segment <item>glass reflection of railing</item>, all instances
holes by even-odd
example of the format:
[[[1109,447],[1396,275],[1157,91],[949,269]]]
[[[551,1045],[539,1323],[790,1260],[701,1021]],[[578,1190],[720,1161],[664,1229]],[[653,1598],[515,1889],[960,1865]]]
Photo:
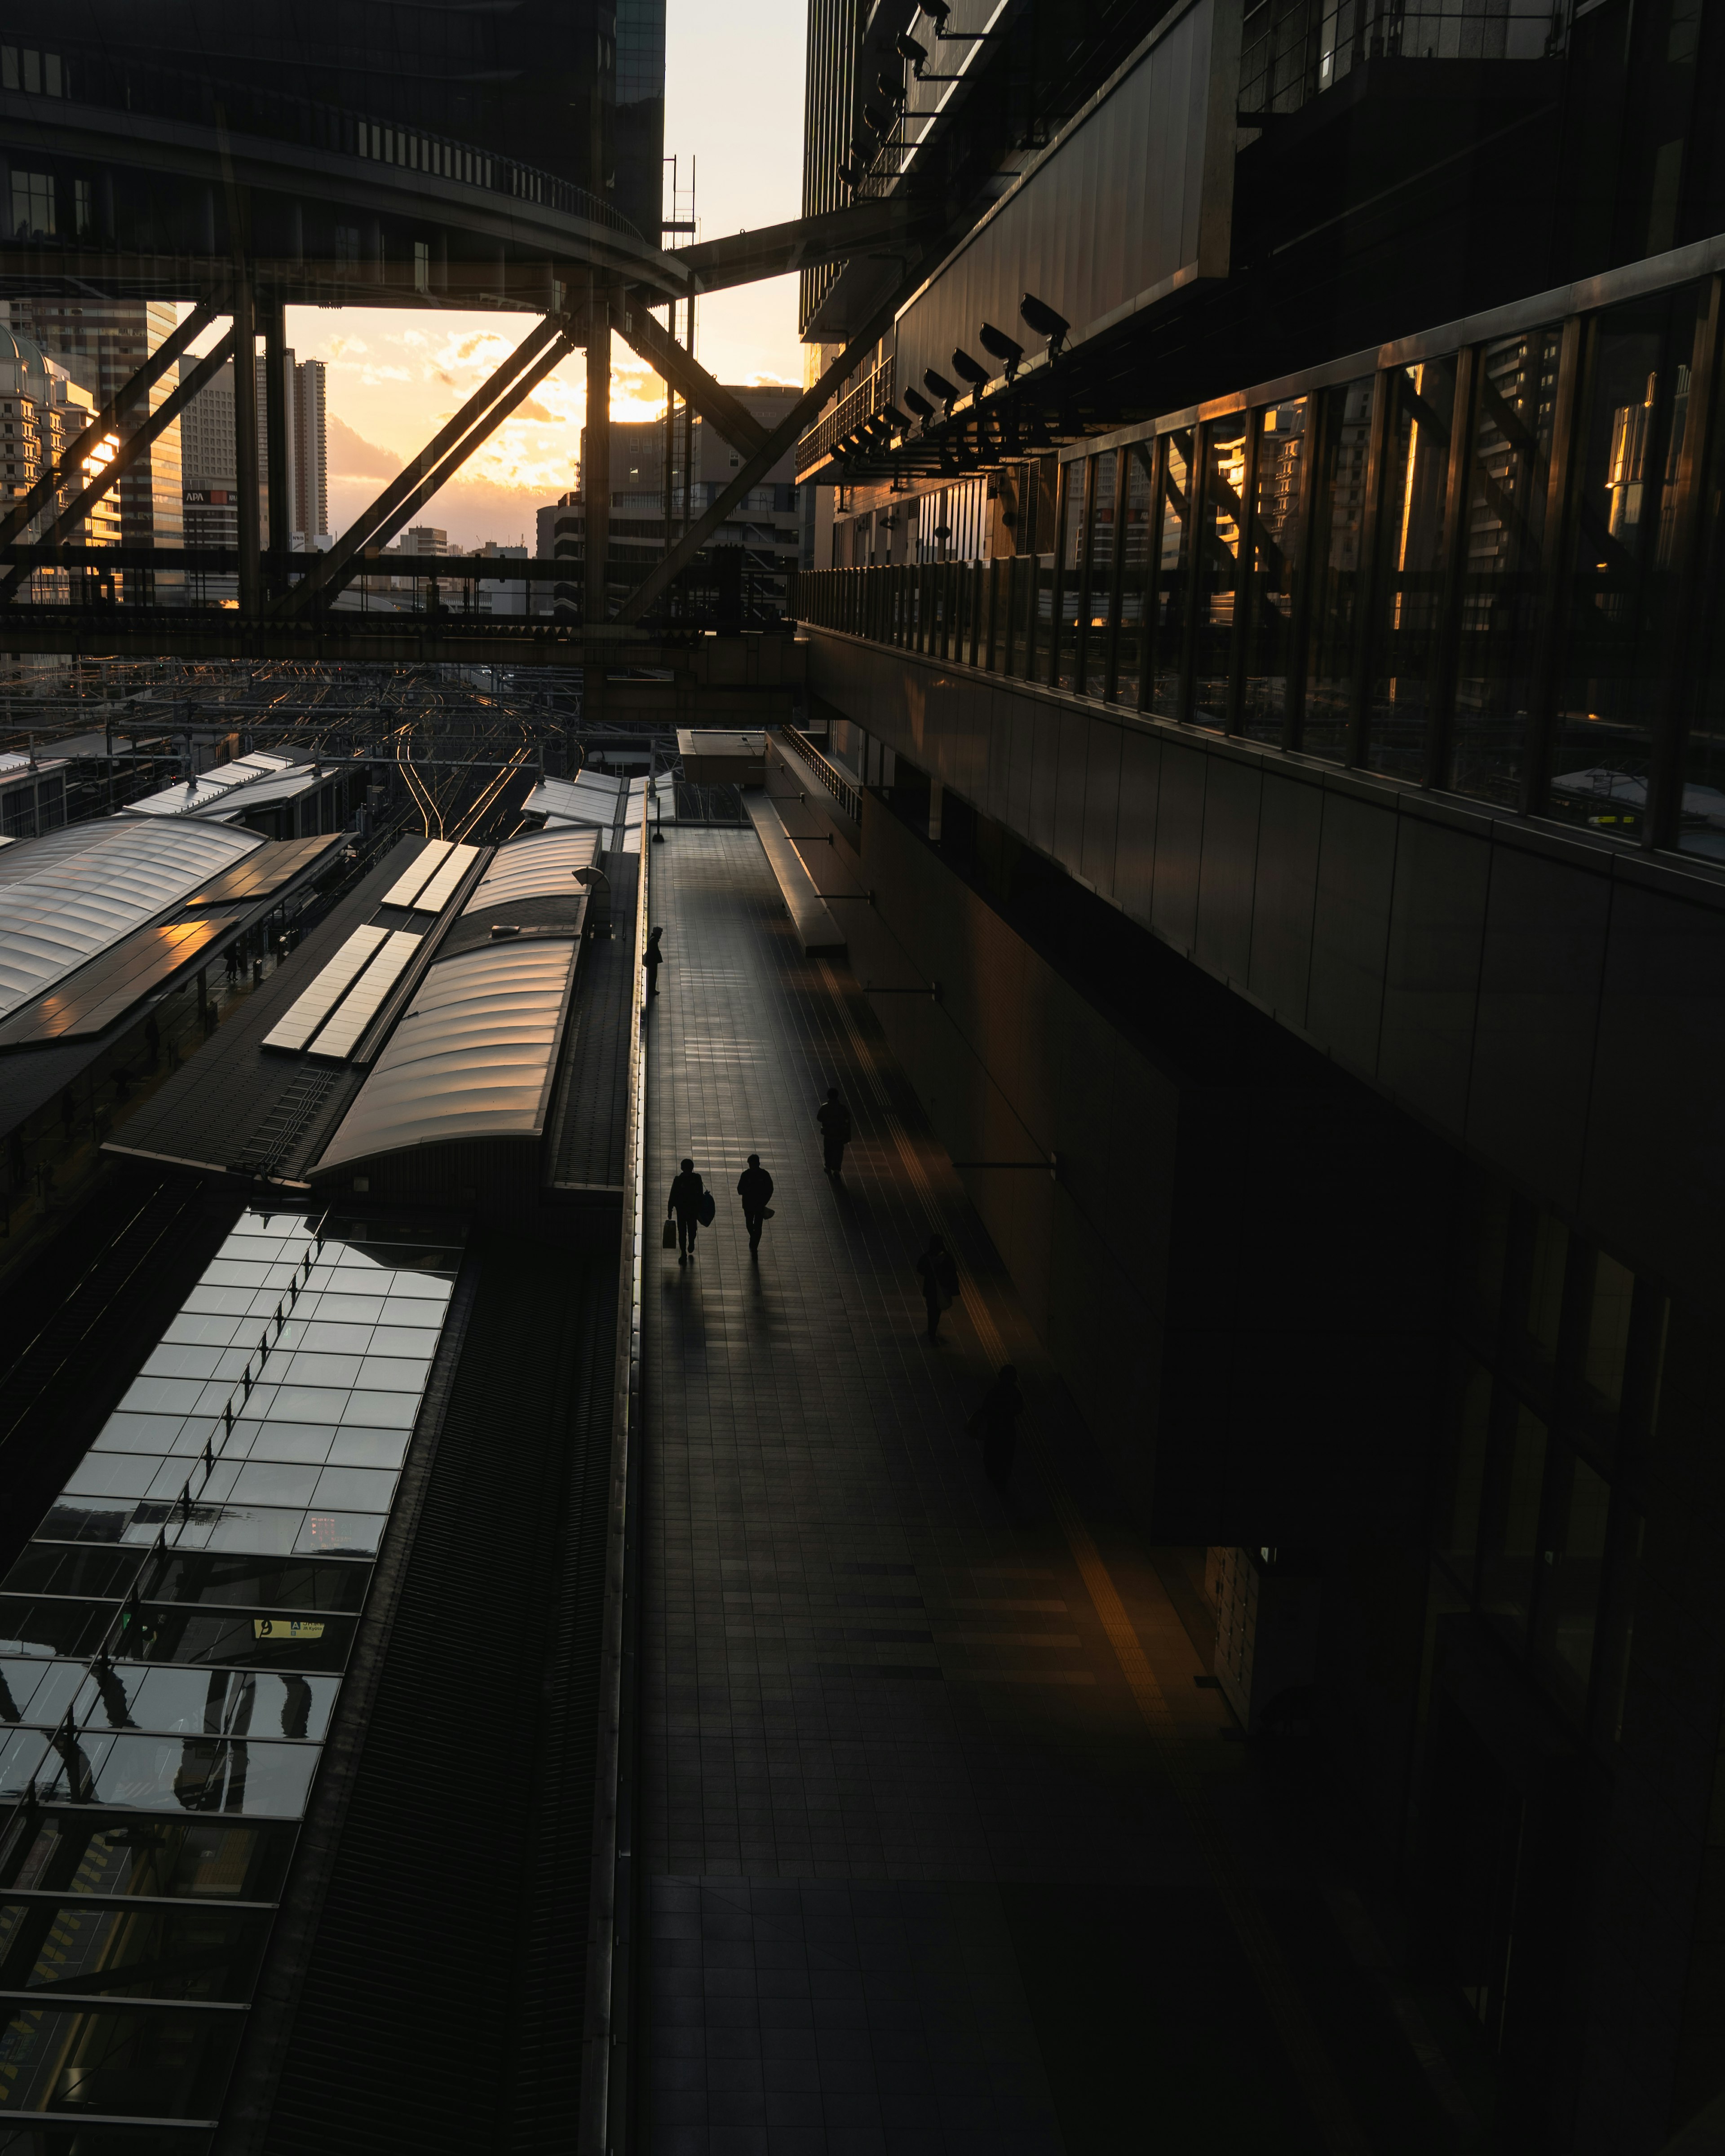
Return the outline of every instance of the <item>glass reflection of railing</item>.
[[[60,99],[378,161],[537,203],[640,239],[639,230],[611,205],[567,179],[449,137],[294,95],[74,47],[63,51]]]
[[[1548,0],[1487,0],[1483,8],[1455,0],[1413,9],[1394,0],[1262,0],[1246,14],[1243,29],[1240,108],[1243,113],[1286,114],[1297,110],[1366,63],[1387,59],[1532,60],[1549,57],[1558,49],[1562,19]]]

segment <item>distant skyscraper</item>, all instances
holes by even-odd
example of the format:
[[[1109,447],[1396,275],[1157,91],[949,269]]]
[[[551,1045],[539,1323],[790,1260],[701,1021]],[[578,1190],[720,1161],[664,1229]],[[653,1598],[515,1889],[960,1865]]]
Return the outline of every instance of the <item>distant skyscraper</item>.
[[[233,367],[229,362],[196,398],[182,418],[184,495],[187,543],[220,546],[237,543],[236,453]],[[296,363],[290,350],[287,355],[290,389],[287,437],[290,527],[295,548],[312,552],[328,537],[326,369],[321,360]],[[260,536],[267,537],[267,392],[262,355],[255,360],[259,418],[259,470]],[[190,358],[181,362],[182,378],[192,372],[197,362]]]

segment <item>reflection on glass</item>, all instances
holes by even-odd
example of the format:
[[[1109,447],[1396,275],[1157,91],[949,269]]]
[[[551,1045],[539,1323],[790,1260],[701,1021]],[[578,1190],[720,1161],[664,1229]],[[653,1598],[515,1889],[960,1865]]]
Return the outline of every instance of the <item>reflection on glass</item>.
[[[1259,429],[1251,566],[1247,593],[1247,637],[1240,730],[1248,738],[1278,744],[1283,739],[1291,687],[1296,675],[1296,573],[1305,516],[1309,455],[1307,425],[1309,400],[1301,397],[1255,413],[1253,423]]]
[[[1182,701],[1187,619],[1188,535],[1190,521],[1190,470],[1192,433],[1180,429],[1163,438],[1158,446],[1162,461],[1161,540],[1153,604],[1152,665],[1153,669],[1149,707],[1158,716],[1177,718],[1183,716]]]
[[[1537,639],[1559,340],[1554,329],[1502,341],[1483,352],[1468,490],[1460,648],[1451,749],[1451,784],[1461,793],[1511,807],[1518,802],[1522,783]]]
[[[1117,456],[1111,452],[1091,460],[1093,495],[1088,542],[1089,572],[1086,595],[1082,601],[1085,692],[1100,699],[1108,692],[1109,614],[1115,557],[1116,493]]]
[[[166,1819],[116,1820],[107,1815],[62,1811],[45,1813],[33,1831],[7,1846],[0,1865],[0,1887],[73,1894],[131,1895],[159,1899],[188,1897],[234,1901],[270,1901],[278,1891],[291,1845],[291,1835],[277,1827]]]
[[[1204,463],[1199,539],[1194,568],[1198,581],[1192,716],[1201,723],[1224,727],[1228,721],[1243,525],[1247,418],[1242,414],[1209,423],[1203,433]]]
[[[1369,767],[1414,780],[1424,776],[1439,686],[1447,495],[1455,388],[1455,361],[1446,357],[1402,369],[1393,379],[1379,552],[1384,570],[1379,581],[1377,659],[1369,710],[1365,761]]]
[[[1548,1363],[1553,1359],[1557,1353],[1569,1243],[1568,1231],[1556,1216],[1542,1209],[1534,1221],[1524,1324],[1527,1332]]]
[[[1674,547],[1678,479],[1686,430],[1691,370],[1697,331],[1697,296],[1692,290],[1610,311],[1594,325],[1589,371],[1591,389],[1582,442],[1564,667],[1558,684],[1550,787],[1552,811],[1563,818],[1628,835],[1640,830],[1645,811],[1653,722],[1671,697],[1671,656],[1677,648]],[[1717,813],[1722,852],[1725,852],[1725,803],[1700,797],[1683,805],[1702,824]]]
[[[1604,1479],[1579,1458],[1568,1455],[1553,1463],[1553,1489],[1549,1501],[1550,1541],[1542,1553],[1537,1645],[1548,1667],[1574,1699],[1584,1700],[1590,1680],[1605,1546],[1609,1491]]]
[[[1455,1373],[1444,1476],[1440,1485],[1436,1527],[1438,1552],[1465,1589],[1471,1588],[1478,1548],[1481,1508],[1490,1438],[1492,1383],[1491,1372],[1469,1357]]]
[[[1308,665],[1300,744],[1310,754],[1342,762],[1349,748],[1359,643],[1358,604],[1374,381],[1369,377],[1325,392],[1322,450],[1314,504],[1313,585]]]
[[[1134,709],[1139,702],[1149,557],[1152,541],[1151,517],[1154,444],[1140,443],[1128,449],[1126,461],[1127,486],[1121,542],[1122,552],[1115,696],[1121,704]]]
[[[1062,503],[1056,660],[1054,685],[1070,690],[1078,687],[1078,625],[1081,608],[1084,578],[1083,542],[1086,465],[1081,462],[1065,465],[1061,470]]]
[[[71,1897],[59,1902],[0,1902],[0,1990],[39,1989],[105,1994],[115,1998],[244,2000],[249,1995],[264,1940],[267,1915],[192,1903],[178,1908],[135,1910],[93,1907]]]
[[[1533,1586],[1542,1486],[1547,1446],[1546,1426],[1525,1407],[1519,1407],[1498,1468],[1481,1558],[1479,1580],[1481,1608],[1519,1639],[1524,1638]]]
[[[126,2005],[110,2010],[49,2010],[46,2006],[17,2009],[0,2032],[0,2069],[8,2076],[8,2107],[21,2112],[80,2111],[109,2116],[193,2119],[215,2116],[244,2017],[235,2014]]]
[[[1606,1407],[1615,1409],[1620,1406],[1635,1286],[1635,1275],[1602,1251],[1594,1255],[1589,1316],[1582,1372],[1588,1387]]]

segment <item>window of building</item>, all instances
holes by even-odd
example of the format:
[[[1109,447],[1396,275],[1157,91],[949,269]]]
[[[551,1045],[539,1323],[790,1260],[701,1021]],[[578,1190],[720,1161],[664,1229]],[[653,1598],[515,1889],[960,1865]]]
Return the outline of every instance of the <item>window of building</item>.
[[[1692,371],[1699,327],[1699,294],[1693,287],[1612,311],[1589,325],[1584,377],[1592,386],[1578,442],[1564,665],[1558,685],[1549,788],[1553,812],[1576,821],[1625,834],[1640,829],[1646,806],[1653,726],[1671,699],[1671,659],[1677,651],[1676,532]]]
[[[1443,670],[1448,495],[1456,381],[1456,360],[1448,357],[1399,370],[1385,384],[1390,398],[1379,534],[1375,661],[1367,726],[1365,762],[1371,768],[1409,779],[1421,778],[1428,767],[1428,744],[1440,695]]]
[[[1327,391],[1323,395],[1313,535],[1311,546],[1312,599],[1308,667],[1300,742],[1308,753],[1342,762],[1349,751],[1360,651],[1359,593],[1362,585],[1368,459],[1376,382],[1368,377]]]
[[[1119,457],[1111,450],[1091,460],[1093,476],[1087,542],[1088,580],[1081,605],[1084,634],[1083,687],[1088,695],[1099,699],[1110,693],[1109,664],[1110,624],[1115,565],[1117,479]]]
[[[1517,1642],[1524,1640],[1532,1599],[1538,1545],[1541,1500],[1548,1438],[1546,1424],[1522,1404],[1514,1403],[1505,1409],[1509,1424],[1502,1435],[1486,1500],[1479,1574],[1480,1609]]]
[[[414,290],[422,294],[429,293],[430,289],[430,247],[428,242],[416,240],[413,244],[413,271]]]
[[[1068,464],[1062,468],[1063,494],[1059,555],[1056,568],[1060,588],[1054,608],[1056,639],[1054,685],[1070,690],[1080,685],[1077,675],[1084,545],[1085,504],[1088,460]]]
[[[1207,423],[1202,430],[1201,476],[1196,508],[1198,536],[1194,551],[1193,572],[1198,585],[1194,633],[1192,716],[1201,724],[1224,727],[1229,719],[1245,485],[1247,418],[1243,413]]]
[[[357,228],[338,223],[335,229],[336,275],[344,276],[354,274],[357,268],[360,253],[360,233]]]
[[[1457,685],[1453,722],[1450,782],[1460,793],[1510,807],[1518,804],[1523,783],[1537,645],[1541,627],[1540,572],[1545,557],[1548,489],[1560,338],[1554,328],[1501,341],[1481,353],[1468,489]]]
[[[74,228],[75,235],[82,239],[94,235],[95,225],[93,183],[86,179],[75,179],[73,184],[74,204]]]
[[[1147,577],[1153,543],[1154,444],[1137,444],[1127,450],[1125,461],[1126,484],[1120,535],[1122,554],[1114,695],[1122,704],[1136,708],[1139,701],[1142,666]]]
[[[12,174],[11,208],[13,234],[15,238],[28,239],[54,237],[56,231],[54,180],[52,176],[14,169]]]
[[[1239,731],[1250,739],[1272,742],[1282,741],[1296,683],[1296,588],[1308,497],[1309,444],[1307,428],[1310,400],[1301,397],[1253,414],[1258,436],[1250,572],[1245,587],[1245,647]]]
[[[1186,634],[1193,435],[1191,430],[1178,429],[1161,438],[1158,445],[1162,492],[1160,544],[1153,613],[1152,686],[1148,707],[1158,716],[1180,717]]]
[[[1559,1687],[1578,1707],[1585,1702],[1592,1673],[1594,1640],[1603,1578],[1610,1493],[1607,1481],[1582,1459],[1566,1450],[1553,1453],[1548,1477],[1537,1600],[1536,1652]]]

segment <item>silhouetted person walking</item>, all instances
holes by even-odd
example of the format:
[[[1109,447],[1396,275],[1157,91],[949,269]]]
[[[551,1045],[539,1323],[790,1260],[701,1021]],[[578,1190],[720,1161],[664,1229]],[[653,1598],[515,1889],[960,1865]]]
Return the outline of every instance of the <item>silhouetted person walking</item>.
[[[657,972],[664,961],[660,940],[664,932],[660,926],[650,929],[647,944],[641,962],[646,981],[646,994],[650,998],[657,995]]]
[[[845,1149],[851,1134],[851,1115],[837,1087],[829,1088],[826,1101],[819,1110],[816,1117],[822,1129],[825,1172],[830,1178],[841,1173]]]
[[[704,1194],[703,1178],[695,1171],[692,1159],[684,1158],[680,1164],[680,1172],[670,1186],[667,1210],[668,1215],[675,1214],[677,1224],[680,1265],[693,1256]]]
[[[983,1445],[984,1468],[989,1480],[1004,1495],[1008,1489],[1017,1442],[1017,1421],[1024,1404],[1014,1365],[1003,1366],[971,1419],[970,1428]]]
[[[770,1174],[762,1168],[758,1154],[748,1155],[747,1164],[736,1187],[742,1204],[752,1254],[758,1251],[763,1221],[767,1216],[774,1186]]]
[[[956,1263],[947,1250],[942,1235],[935,1234],[917,1260],[916,1269],[921,1282],[927,1317],[927,1335],[931,1342],[938,1339],[940,1317],[957,1294],[958,1284]]]

